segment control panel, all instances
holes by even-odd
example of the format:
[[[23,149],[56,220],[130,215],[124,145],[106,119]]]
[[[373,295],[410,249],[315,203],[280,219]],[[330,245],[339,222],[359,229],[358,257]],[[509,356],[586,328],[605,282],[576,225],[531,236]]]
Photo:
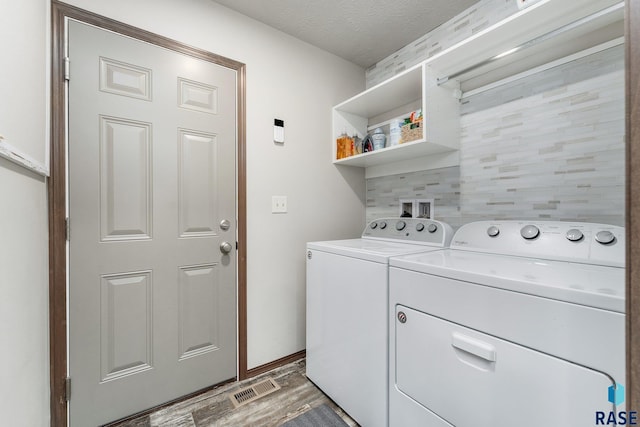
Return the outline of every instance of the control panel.
[[[463,225],[455,234],[451,243],[451,248],[482,252],[556,260],[561,260],[601,265],[623,267],[625,259],[625,231],[623,227],[602,224],[573,222],[545,221],[480,221]]]
[[[453,235],[453,230],[448,224],[438,221],[429,219],[411,218],[382,218],[371,221],[366,227],[362,234],[362,238],[374,238],[388,240],[396,240],[405,242],[429,244],[444,246],[448,246]]]

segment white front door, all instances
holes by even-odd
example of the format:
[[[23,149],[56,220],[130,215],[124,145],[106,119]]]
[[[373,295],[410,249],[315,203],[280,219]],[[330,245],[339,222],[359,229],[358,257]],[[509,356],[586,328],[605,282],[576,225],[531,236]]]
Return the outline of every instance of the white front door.
[[[107,423],[236,376],[236,131],[237,127],[236,74],[234,70],[70,19],[68,23],[68,53],[70,64],[68,130],[69,214],[70,220],[69,265],[69,373],[71,378],[70,425],[83,427]]]

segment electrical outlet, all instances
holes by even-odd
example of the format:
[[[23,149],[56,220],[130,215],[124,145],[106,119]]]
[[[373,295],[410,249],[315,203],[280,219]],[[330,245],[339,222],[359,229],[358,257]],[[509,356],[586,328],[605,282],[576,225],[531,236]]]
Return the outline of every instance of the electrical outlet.
[[[285,196],[272,196],[272,213],[286,213],[287,211],[287,197]]]

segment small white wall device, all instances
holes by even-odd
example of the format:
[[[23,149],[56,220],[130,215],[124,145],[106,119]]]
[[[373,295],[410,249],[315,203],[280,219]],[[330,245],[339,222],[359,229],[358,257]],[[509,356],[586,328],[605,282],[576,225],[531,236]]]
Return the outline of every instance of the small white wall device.
[[[279,143],[284,143],[284,121],[279,119],[274,119],[274,142]]]

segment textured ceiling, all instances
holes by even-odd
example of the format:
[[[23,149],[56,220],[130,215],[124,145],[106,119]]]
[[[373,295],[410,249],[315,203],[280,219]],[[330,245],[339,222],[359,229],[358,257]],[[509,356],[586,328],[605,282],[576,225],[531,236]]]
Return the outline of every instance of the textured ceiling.
[[[477,0],[317,0],[213,0],[218,3],[257,20],[366,68],[374,64],[475,4]]]

